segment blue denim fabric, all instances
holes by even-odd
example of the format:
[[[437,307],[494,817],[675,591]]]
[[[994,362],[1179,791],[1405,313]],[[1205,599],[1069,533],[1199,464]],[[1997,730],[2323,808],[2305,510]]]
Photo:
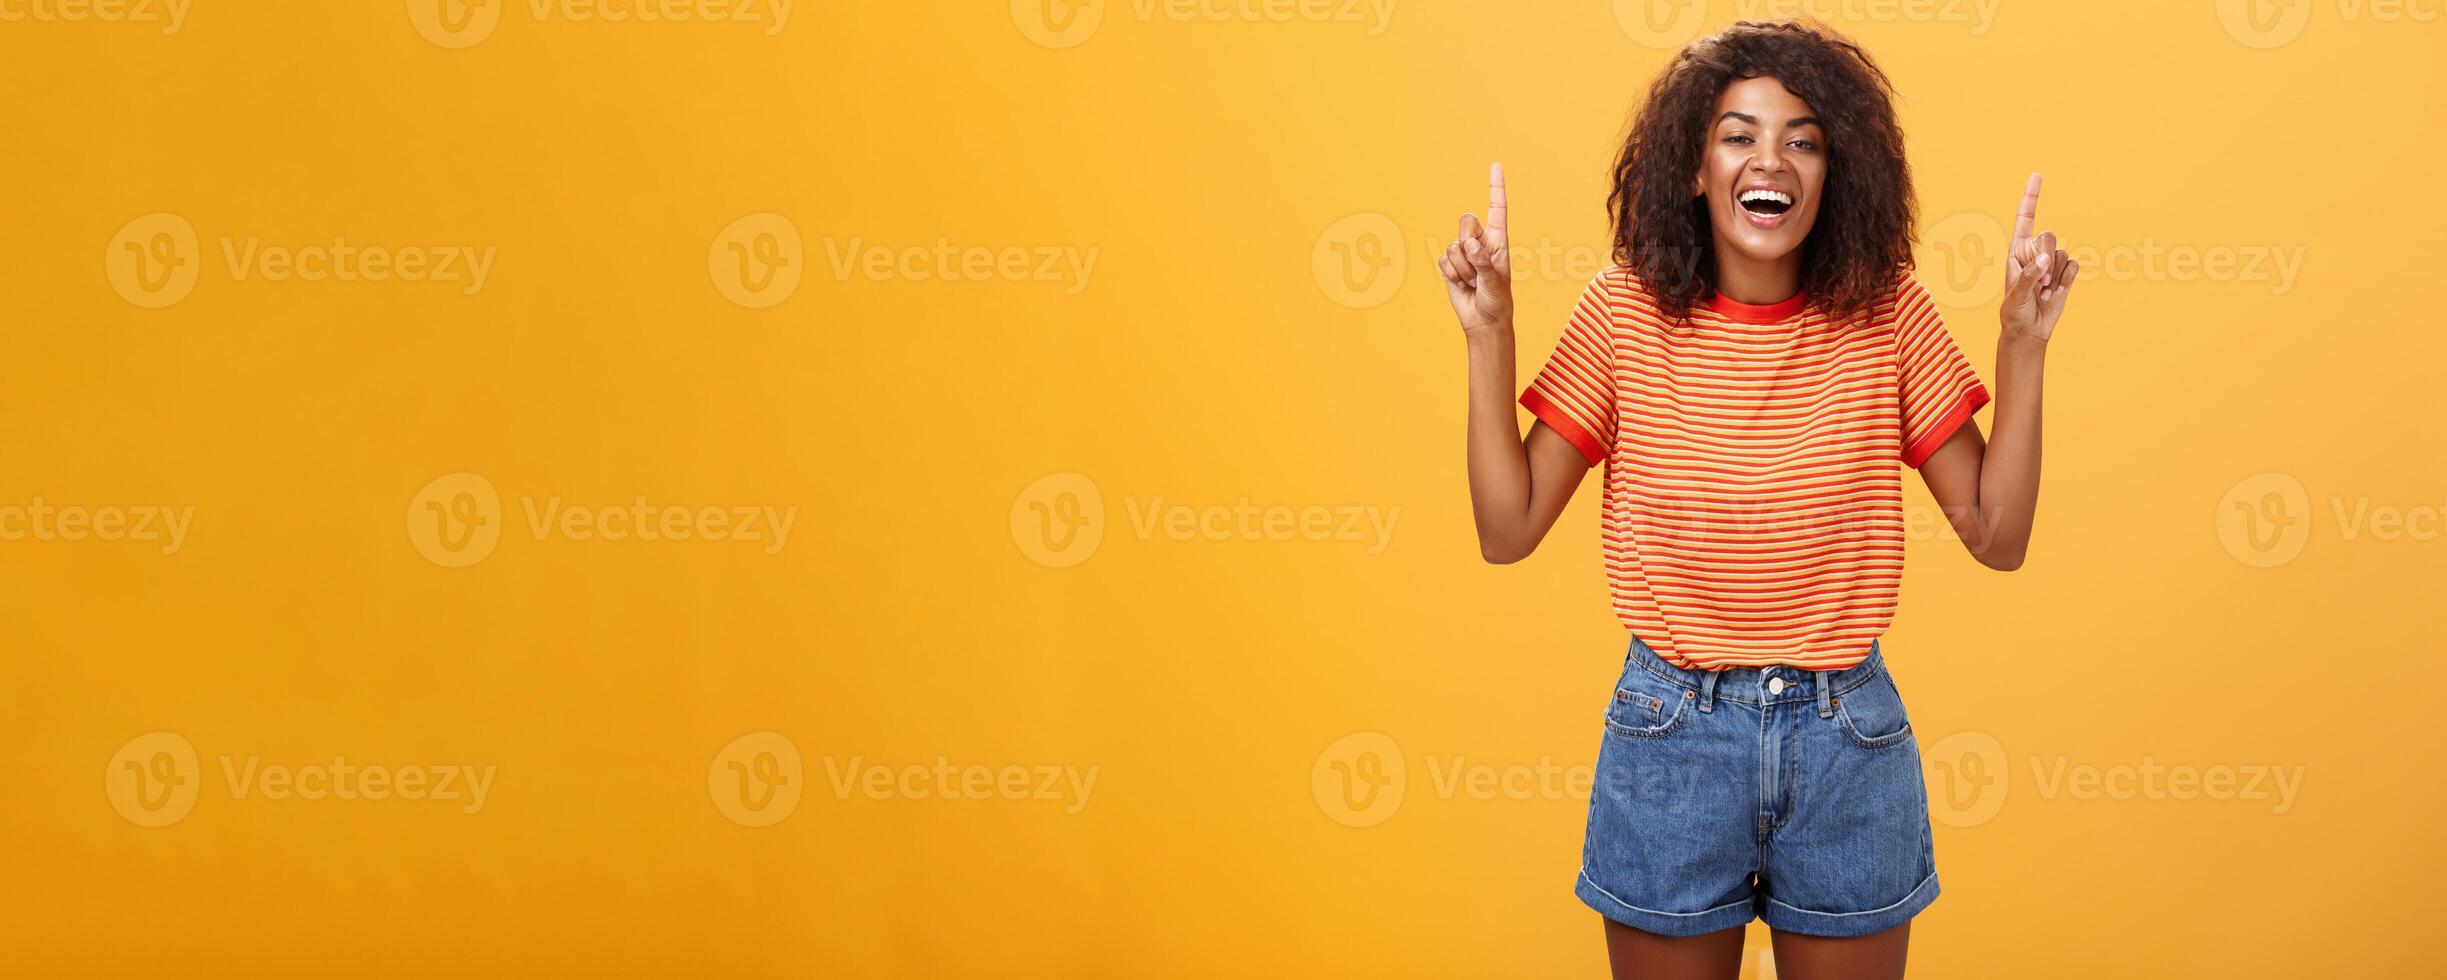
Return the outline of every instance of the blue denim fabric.
[[[1698,671],[1667,664],[1636,637],[1605,714],[1577,895],[1606,917],[1648,932],[1680,936],[1717,931],[1760,918],[1776,929],[1821,936],[1864,936],[1904,923],[1939,895],[1919,752],[1900,696],[1873,641],[1868,659],[1850,668],[1825,672],[1779,667]]]

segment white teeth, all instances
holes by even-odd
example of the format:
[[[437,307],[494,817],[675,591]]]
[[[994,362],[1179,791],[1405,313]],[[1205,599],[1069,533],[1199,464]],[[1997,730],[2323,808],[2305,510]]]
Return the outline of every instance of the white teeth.
[[[1789,206],[1793,203],[1790,195],[1777,191],[1765,189],[1752,189],[1743,191],[1738,199],[1742,204],[1755,200],[1768,200]]]

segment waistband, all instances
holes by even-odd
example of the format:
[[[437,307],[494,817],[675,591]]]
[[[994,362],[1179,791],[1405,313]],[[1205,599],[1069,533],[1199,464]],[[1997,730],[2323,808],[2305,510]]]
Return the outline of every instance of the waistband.
[[[1700,670],[1678,666],[1666,661],[1634,635],[1627,658],[1654,676],[1691,690],[1701,711],[1711,710],[1718,700],[1748,705],[1767,705],[1797,702],[1816,702],[1822,714],[1831,713],[1832,701],[1850,690],[1879,676],[1885,669],[1877,641],[1873,639],[1868,656],[1859,663],[1839,670],[1823,671],[1785,665]]]

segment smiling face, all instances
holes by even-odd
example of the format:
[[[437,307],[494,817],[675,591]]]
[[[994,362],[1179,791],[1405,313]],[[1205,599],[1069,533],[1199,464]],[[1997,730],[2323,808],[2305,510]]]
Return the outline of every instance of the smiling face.
[[[1713,113],[1693,193],[1706,197],[1720,272],[1731,276],[1734,266],[1789,266],[1797,270],[1801,246],[1814,225],[1828,166],[1823,133],[1809,106],[1770,76],[1733,81],[1721,92]]]

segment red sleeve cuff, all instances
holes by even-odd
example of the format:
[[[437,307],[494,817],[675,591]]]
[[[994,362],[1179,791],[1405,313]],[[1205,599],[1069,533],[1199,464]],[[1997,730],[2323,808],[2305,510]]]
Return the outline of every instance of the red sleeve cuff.
[[[1601,465],[1606,456],[1605,446],[1569,415],[1539,392],[1535,387],[1524,389],[1519,399],[1520,404],[1527,409],[1537,418],[1566,438],[1584,457],[1592,467]]]
[[[1904,449],[1902,459],[1903,465],[1916,469],[1923,465],[1976,411],[1991,400],[1985,385],[1974,385],[1942,416],[1918,439]]]

